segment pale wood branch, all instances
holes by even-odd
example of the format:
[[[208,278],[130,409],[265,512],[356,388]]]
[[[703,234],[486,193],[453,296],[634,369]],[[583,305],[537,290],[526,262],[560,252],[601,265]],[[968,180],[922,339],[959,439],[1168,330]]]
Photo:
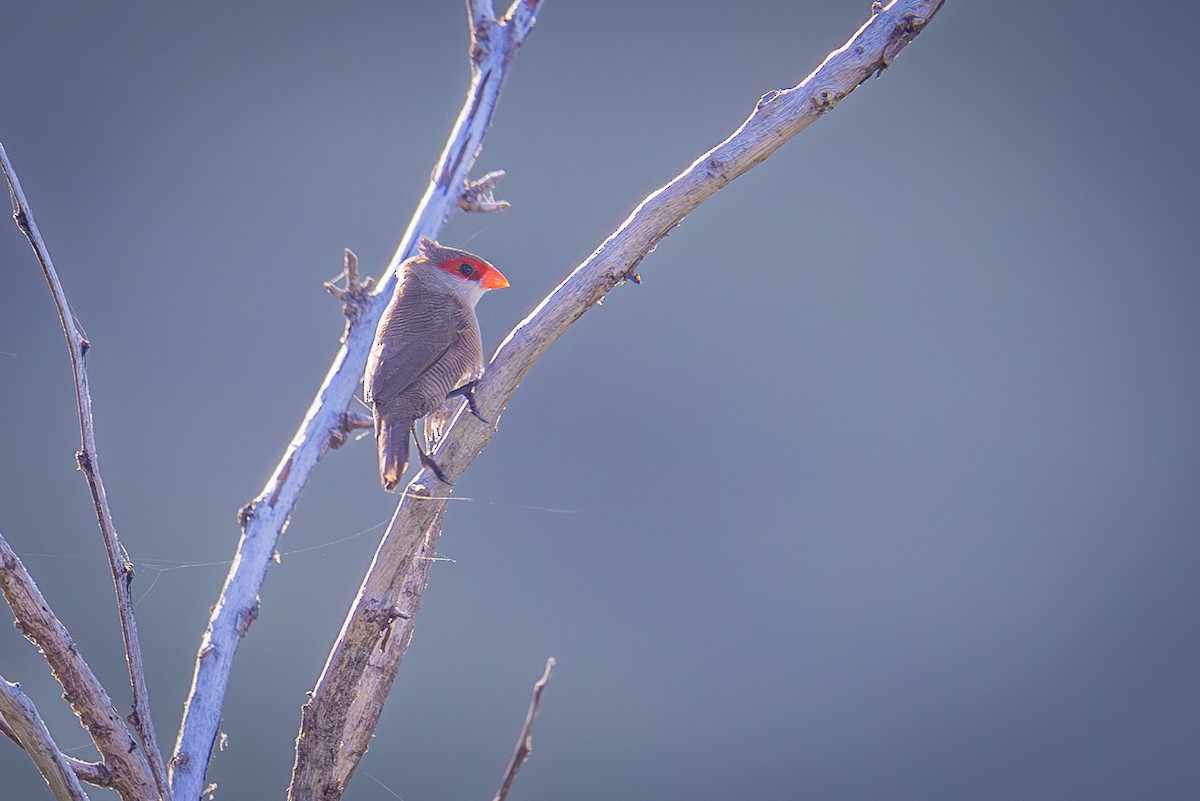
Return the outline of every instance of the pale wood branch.
[[[105,764],[88,762],[64,755],[64,760],[67,765],[82,782],[101,787],[111,788],[113,784],[111,771]]]
[[[61,801],[88,801],[88,797],[76,775],[67,764],[32,702],[18,684],[9,682],[0,675],[0,714],[12,724],[14,736],[41,773],[55,797]]]
[[[232,664],[242,636],[257,615],[258,596],[282,532],[311,473],[328,449],[344,441],[345,432],[358,423],[345,414],[362,376],[377,323],[395,287],[397,265],[414,252],[419,236],[436,237],[449,213],[455,208],[488,128],[510,63],[534,25],[541,0],[517,0],[502,20],[494,20],[490,3],[474,2],[468,7],[472,14],[472,78],[464,105],[443,149],[426,190],[395,253],[372,293],[354,299],[356,313],[348,315],[342,346],[288,448],[258,496],[244,507],[240,516],[242,533],[232,565],[203,635],[171,765],[171,786],[178,801],[194,801],[199,797],[218,728]],[[486,43],[480,38],[485,27]]]
[[[20,742],[14,730],[11,728],[2,714],[0,714],[0,734],[2,734],[19,746]]]
[[[750,116],[731,136],[698,159],[677,177],[642,201],[623,224],[510,332],[493,357],[476,389],[476,402],[485,419],[497,421],[514,392],[538,358],[577,319],[600,302],[609,291],[626,280],[637,281],[637,266],[659,241],[703,201],[776,151],[782,144],[821,117],[869,77],[880,74],[931,19],[945,0],[896,0],[885,8],[876,8],[870,20],[799,85],[762,96]],[[411,637],[432,554],[436,547],[450,487],[440,482],[430,469],[422,469],[410,483],[386,531],[304,713],[297,750],[334,767],[336,781],[350,776],[378,722],[378,715]],[[446,476],[455,481],[490,441],[496,430],[460,408],[451,426],[435,448],[436,460]],[[293,800],[325,798],[317,791],[328,790],[338,799],[340,783],[308,784],[309,794],[294,794]],[[354,699],[347,710],[344,699]]]
[[[404,548],[404,554],[412,554],[412,562],[394,573],[402,582],[397,603],[384,615],[379,618],[378,637],[363,643],[365,664],[358,684],[347,682],[344,687],[350,694],[342,697],[351,699],[343,710],[336,710],[332,720],[321,721],[333,727],[326,733],[329,741],[340,738],[341,746],[333,751],[335,786],[343,788],[348,784],[368,747],[398,671],[398,661],[404,654],[413,634],[413,626],[436,553],[436,544],[441,531],[442,514],[431,520],[430,530],[422,533],[421,542],[415,552]],[[332,731],[340,724],[342,732],[336,736]],[[314,712],[306,704],[305,713]]]
[[[76,455],[79,468],[87,481],[114,585],[134,708],[131,719],[146,755],[160,796],[167,801],[171,798],[165,768],[153,725],[131,591],[134,569],[117,535],[99,466],[92,411],[92,404],[85,358],[90,344],[78,330],[69,303],[18,177],[1,143],[0,157],[10,190],[14,220],[31,245],[49,286],[66,339],[72,369],[82,446]]]
[[[529,708],[513,755],[507,768],[500,788],[492,801],[505,801],[520,769],[528,759],[532,751],[532,727],[541,705],[542,697],[550,679],[556,661],[552,657],[547,659],[543,675],[535,682]]]
[[[111,787],[111,774],[107,767],[101,763],[88,762],[63,754],[62,758],[81,781],[98,786]],[[21,741],[18,736],[0,713],[0,733],[7,737],[19,747],[23,747]]]
[[[78,646],[62,623],[54,614],[19,558],[0,533],[0,591],[13,611],[17,629],[38,647],[63,689],[63,694],[100,752],[110,776],[105,784],[114,788],[124,799],[140,801],[159,797],[148,762],[114,707],[112,700],[81,655]]]

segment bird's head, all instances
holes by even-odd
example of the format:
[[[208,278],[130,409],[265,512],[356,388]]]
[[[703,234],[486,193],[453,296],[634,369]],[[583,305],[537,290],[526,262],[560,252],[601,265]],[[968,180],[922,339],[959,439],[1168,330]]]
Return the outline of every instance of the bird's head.
[[[477,298],[488,290],[508,287],[509,283],[503,274],[489,262],[469,252],[445,246],[422,236],[419,242],[418,258],[432,265],[455,280],[443,281],[454,292]]]

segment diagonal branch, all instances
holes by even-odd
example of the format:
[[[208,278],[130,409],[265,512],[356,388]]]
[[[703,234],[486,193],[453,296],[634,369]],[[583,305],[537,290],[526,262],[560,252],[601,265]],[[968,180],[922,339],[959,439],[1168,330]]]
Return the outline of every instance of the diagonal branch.
[[[68,765],[32,702],[18,684],[9,682],[0,675],[0,715],[12,722],[15,738],[33,761],[49,786],[56,799],[60,801],[88,801],[88,797],[75,774]]]
[[[346,410],[360,382],[379,318],[395,287],[397,266],[413,252],[420,236],[435,238],[450,211],[456,206],[489,124],[509,65],[533,27],[541,0],[516,0],[503,19],[495,20],[490,1],[472,0],[471,82],[464,104],[417,209],[393,257],[373,293],[355,300],[355,314],[349,314],[342,346],[286,452],[260,493],[240,513],[242,533],[233,563],[201,641],[193,679],[171,765],[171,784],[178,801],[198,799],[217,732],[233,660],[241,638],[257,615],[259,593],[282,532],[311,473],[326,451],[343,440],[347,424]]]
[[[2,713],[0,715],[0,734],[2,734],[20,747],[21,743],[15,732],[7,722]]]
[[[480,149],[507,65],[533,28],[541,0],[515,0],[501,21],[495,18],[491,0],[467,0],[471,42],[472,82],[468,97],[422,202],[382,281],[380,290],[385,298],[390,297],[398,264],[408,255],[417,235],[433,236],[420,230],[427,202],[461,203],[468,211],[493,210],[478,208],[476,192],[491,190],[500,176],[490,173],[478,182],[465,181],[466,171],[458,169],[460,161],[469,162]],[[370,649],[360,653],[369,681],[376,682],[372,693],[331,697],[343,699],[329,704],[305,704],[289,795],[289,799],[339,799],[370,741],[396,672],[389,658],[379,661]],[[372,613],[385,629],[393,622],[415,616],[429,566],[428,558],[418,558],[412,574],[405,577],[405,595],[417,600],[411,608],[401,600]],[[382,307],[373,314],[365,343],[369,348]],[[347,719],[371,721],[366,727],[345,726]],[[427,551],[430,557],[440,524],[440,513]],[[365,368],[365,353],[357,368]]]
[[[62,754],[62,758],[80,781],[103,787],[112,787],[111,773],[104,764],[88,762]],[[0,733],[12,741],[19,747],[23,747],[21,740],[13,729],[7,722],[1,713],[0,716]]]
[[[529,708],[513,755],[507,768],[500,788],[492,801],[505,801],[519,771],[532,753],[532,727],[540,708],[542,697],[547,686],[556,663],[553,657],[549,657],[546,663],[543,675],[535,682]]]
[[[17,629],[38,647],[63,689],[63,694],[88,732],[104,760],[110,778],[105,784],[117,790],[125,800],[158,798],[158,794],[148,763],[115,709],[112,700],[79,652],[78,646],[62,623],[54,614],[31,577],[4,537],[0,533],[0,591],[13,611]],[[15,725],[14,720],[6,714],[9,723]]]
[[[114,584],[134,706],[132,720],[148,759],[159,794],[165,801],[169,801],[170,795],[165,769],[153,726],[130,587],[134,576],[133,566],[118,538],[98,464],[98,457],[93,424],[92,407],[85,357],[90,345],[78,330],[67,299],[14,168],[0,144],[0,158],[9,185],[15,223],[29,241],[45,275],[66,337],[73,375],[81,438],[81,449],[75,456],[88,484]]]
[[[884,9],[877,4],[871,19],[799,85],[763,95],[748,119],[724,141],[706,153],[666,185],[644,199],[618,229],[505,338],[476,387],[476,402],[484,419],[496,421],[533,364],[567,328],[624,280],[638,281],[637,266],[664,236],[706,199],[769,156],[785,142],[818,119],[872,75],[879,75],[924,27],[945,0],[895,0]],[[320,751],[319,759],[336,759],[338,780],[350,776],[377,724],[379,714],[413,632],[414,621],[438,539],[449,489],[425,468],[416,475],[397,508],[302,717],[293,787],[303,758]],[[450,480],[456,480],[488,444],[496,430],[461,409],[435,450],[437,462]],[[322,798],[314,793],[293,795],[293,799]],[[354,699],[348,711],[344,711],[345,699]]]
[[[103,763],[96,763],[88,762],[63,754],[62,758],[80,781],[103,787],[112,787],[111,773]],[[0,733],[9,739],[19,747],[23,747],[21,740],[1,714],[0,717]]]

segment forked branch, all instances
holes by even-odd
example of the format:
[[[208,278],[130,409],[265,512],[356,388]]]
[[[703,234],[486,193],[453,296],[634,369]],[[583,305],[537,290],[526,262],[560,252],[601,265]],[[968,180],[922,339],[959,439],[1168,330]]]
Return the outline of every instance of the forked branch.
[[[0,533],[0,590],[13,612],[18,630],[38,647],[63,689],[63,695],[70,704],[102,756],[110,785],[126,799],[151,799],[159,796],[147,761],[115,709],[112,700],[81,655],[77,644],[51,609],[19,558]],[[5,715],[11,725],[17,725],[9,716]]]
[[[171,798],[163,761],[153,726],[130,587],[134,576],[133,566],[118,538],[99,469],[92,415],[92,406],[85,357],[90,345],[78,330],[66,296],[17,175],[1,144],[0,159],[9,186],[14,220],[31,245],[49,286],[66,338],[73,375],[82,446],[75,456],[88,484],[116,592],[117,605],[134,704],[131,718],[150,766],[158,793],[166,801]]]
[[[799,86],[763,95],[748,119],[727,139],[699,158],[677,177],[641,202],[626,221],[505,338],[476,387],[476,403],[485,419],[497,421],[510,398],[538,358],[567,328],[624,280],[636,280],[638,264],[666,234],[707,198],[768,157],[786,141],[823,115],[868,78],[882,72],[931,19],[945,0],[898,0],[878,9],[844,46],[832,53]],[[334,798],[362,757],[411,636],[432,556],[435,552],[450,489],[427,469],[418,472],[402,497],[302,717],[292,795],[294,800]],[[444,474],[455,481],[491,440],[496,430],[461,409],[434,452]],[[335,776],[316,779],[333,764]],[[347,711],[344,699],[354,699]]]
[[[88,801],[88,797],[54,741],[32,702],[18,684],[12,683],[0,675],[0,715],[12,722],[13,736],[26,752],[42,774],[55,797],[60,801]]]
[[[341,348],[289,446],[259,495],[241,511],[242,535],[231,567],[199,647],[192,686],[185,704],[183,721],[171,763],[171,785],[178,801],[194,801],[199,797],[218,727],[232,665],[241,638],[257,613],[259,592],[285,526],[312,471],[329,448],[342,442],[358,420],[345,414],[359,385],[378,321],[396,285],[396,269],[414,250],[420,236],[435,238],[459,200],[491,120],[510,63],[533,27],[541,0],[516,0],[502,19],[496,19],[490,0],[472,0],[469,4],[471,28],[471,81],[463,107],[449,136],[425,192],[390,263],[370,295],[354,306],[358,313],[349,317]]]

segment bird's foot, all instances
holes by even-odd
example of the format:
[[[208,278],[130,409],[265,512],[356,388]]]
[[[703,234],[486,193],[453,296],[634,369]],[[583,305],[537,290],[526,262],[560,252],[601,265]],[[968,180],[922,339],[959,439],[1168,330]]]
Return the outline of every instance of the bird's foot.
[[[454,482],[449,480],[430,454],[426,450],[422,445],[416,426],[415,419],[410,426],[411,435],[420,459],[422,466],[430,469],[441,482],[449,486],[454,486]]]
[[[449,486],[454,486],[454,482],[448,479],[431,455],[418,448],[420,456],[420,461],[423,467],[429,468],[435,475],[439,481]]]
[[[475,402],[475,390],[477,381],[472,381],[448,393],[447,399],[455,397],[462,397],[466,399],[468,407],[472,415],[486,425],[490,426],[491,422],[484,418],[479,412]]]

